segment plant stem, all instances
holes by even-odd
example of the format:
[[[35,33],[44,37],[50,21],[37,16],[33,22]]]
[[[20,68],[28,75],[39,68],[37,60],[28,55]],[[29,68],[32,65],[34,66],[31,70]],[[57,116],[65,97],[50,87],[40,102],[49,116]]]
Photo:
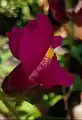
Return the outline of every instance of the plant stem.
[[[4,92],[2,91],[0,91],[0,98],[8,109],[10,110],[8,111],[11,111],[17,120],[20,120],[19,116],[16,110],[11,104],[11,102],[10,104],[6,98],[6,96]]]

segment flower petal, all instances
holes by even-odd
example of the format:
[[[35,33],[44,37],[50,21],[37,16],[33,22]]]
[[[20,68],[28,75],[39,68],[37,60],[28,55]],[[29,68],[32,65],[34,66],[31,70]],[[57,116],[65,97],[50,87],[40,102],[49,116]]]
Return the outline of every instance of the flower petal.
[[[4,91],[5,92],[9,94],[10,93],[15,93],[13,92],[17,93],[15,92],[19,93],[22,93],[23,92],[31,86],[38,84],[37,83],[37,81],[32,81],[28,80],[28,78],[23,69],[21,64],[19,64],[5,79],[2,84],[2,88]]]
[[[81,26],[82,26],[82,9],[79,9],[81,10],[77,13],[74,13],[74,11],[72,12],[68,12],[66,13],[68,18],[73,21],[76,25]]]
[[[41,74],[40,74],[39,78],[36,79],[39,79],[40,84],[42,84],[44,88],[51,88],[53,86],[59,85],[68,87],[72,84],[73,84],[74,79],[73,78],[64,68],[60,66],[55,57],[52,58],[54,59],[52,59],[50,64],[42,70]]]
[[[66,16],[64,8],[65,10],[65,8],[63,0],[48,0],[49,2],[50,9],[52,13],[54,19],[60,22],[61,23],[62,23],[66,20]]]
[[[15,26],[12,30],[12,31],[7,32],[6,35],[9,39],[9,47],[14,57],[17,57],[15,58],[19,59],[19,51],[18,47],[19,49],[19,45],[21,34],[21,29],[16,27]]]
[[[30,30],[30,28],[29,30],[30,24],[28,28],[28,25],[23,28],[22,31],[22,35],[20,41],[20,59],[22,63],[24,69],[28,76],[37,66],[38,66],[45,55],[53,39],[53,28],[47,16],[43,14],[39,14],[38,16],[37,14],[37,20],[36,18],[35,24],[36,24],[33,30]]]
[[[61,36],[54,36],[54,38],[52,42],[52,46],[54,49],[62,44],[62,40],[63,40]]]
[[[74,21],[78,26],[82,26],[82,8],[78,13],[74,15]]]

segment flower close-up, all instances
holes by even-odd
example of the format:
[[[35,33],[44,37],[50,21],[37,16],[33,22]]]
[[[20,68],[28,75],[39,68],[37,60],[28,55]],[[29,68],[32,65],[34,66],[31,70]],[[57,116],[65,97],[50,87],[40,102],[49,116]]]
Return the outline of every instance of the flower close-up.
[[[2,84],[2,86],[3,90],[7,93],[12,92],[16,92],[20,93],[23,92],[29,88],[30,88],[36,85],[38,86],[39,84],[42,88],[47,89],[48,89],[56,85],[65,86],[69,87],[72,83],[73,85],[73,76],[68,73],[65,69],[60,66],[57,60],[56,54],[54,53],[54,49],[59,46],[60,46],[62,42],[62,38],[59,36],[54,36],[54,33],[53,28],[50,21],[46,15],[42,14],[38,14],[35,20],[33,20],[29,21],[27,25],[22,28],[19,28],[15,27],[9,32],[7,32],[7,36],[9,39],[9,46],[12,53],[14,57],[16,57],[19,61],[20,59],[20,64],[6,77]]]
[[[82,103],[82,0],[0,0],[0,87],[0,118],[3,119],[2,116],[9,120],[15,119],[16,120],[48,120],[46,119],[55,120],[59,119],[66,120],[72,120],[81,119]]]

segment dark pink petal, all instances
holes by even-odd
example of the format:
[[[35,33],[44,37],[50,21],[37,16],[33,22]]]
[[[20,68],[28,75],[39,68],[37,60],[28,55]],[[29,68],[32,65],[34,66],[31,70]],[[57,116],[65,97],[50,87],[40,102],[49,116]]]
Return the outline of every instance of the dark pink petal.
[[[26,29],[27,28],[29,32],[30,30],[30,33],[33,29],[34,30],[37,24],[37,21],[33,19],[34,20],[29,20],[27,25],[26,25],[22,28]],[[22,30],[23,32],[23,29]]]
[[[65,21],[66,15],[64,11],[51,9],[53,17],[53,18],[61,23],[63,23]],[[60,11],[61,11],[61,12],[60,13]]]
[[[52,13],[54,19],[60,22],[61,23],[65,21],[66,19],[66,15],[65,11],[64,4],[63,0],[48,0],[49,2],[50,9]]]
[[[52,42],[52,46],[54,49],[62,44],[62,40],[63,40],[61,36],[54,36],[54,38]]]
[[[74,15],[74,21],[77,25],[82,26],[82,8],[78,13]]]
[[[37,20],[36,18],[35,24],[36,24],[33,30],[29,29],[30,25],[29,24],[22,29],[22,35],[20,39],[20,55],[19,53],[20,59],[21,61],[24,69],[27,74],[27,75],[31,75],[29,74],[39,65],[46,53],[48,49],[52,42],[54,36],[53,35],[53,28],[47,16],[43,14],[39,14],[38,16],[37,14]]]
[[[64,3],[63,5],[63,0],[48,0],[50,8],[53,8],[55,10],[59,9],[57,10],[62,9],[63,11],[64,8],[63,7]],[[61,12],[61,11],[60,10],[60,12]]]
[[[79,26],[82,26],[82,9],[77,13],[71,12],[73,13],[69,12],[66,13],[69,19],[72,20],[73,20],[73,22]]]
[[[59,86],[64,86],[68,87],[73,84],[74,79],[72,75],[65,70],[65,69],[60,66],[55,57],[52,58],[54,59],[52,59],[50,64],[42,70],[41,74],[40,72],[38,78],[35,79],[37,80],[38,79],[41,85],[42,83],[43,87],[47,89],[53,87],[51,86],[61,85]]]
[[[15,93],[13,92],[17,93],[15,92],[20,93],[22,93],[23,92],[31,86],[38,84],[37,83],[37,81],[33,81],[33,82],[29,80],[28,79],[27,74],[26,76],[25,72],[22,67],[20,63],[5,79],[2,84],[2,88],[4,91],[5,92],[9,94],[10,93]]]
[[[13,31],[8,32],[7,35],[9,38],[9,43],[10,49],[13,55],[21,61],[25,71],[27,74],[28,75],[34,70],[41,61],[45,55],[53,39],[53,29],[52,25],[49,20],[47,16],[43,14],[38,14],[36,19],[34,20],[30,20],[28,24],[22,28],[19,28],[15,27],[11,30]],[[33,61],[34,59],[34,63]]]
[[[15,58],[19,59],[19,46],[20,38],[22,34],[21,33],[21,29],[16,27],[15,26],[12,30],[12,31],[7,32],[6,35],[9,39],[9,47],[14,57],[17,57]]]
[[[11,31],[7,32],[6,31],[6,35],[9,39],[9,47],[14,57],[17,57],[15,58],[19,59],[19,51],[20,39],[22,35],[22,30],[23,28],[14,27]],[[34,20],[29,20],[29,25],[28,23],[25,27],[28,29],[30,30],[28,31],[31,31],[35,28],[36,24],[35,22],[37,21]]]
[[[37,86],[41,85],[41,86],[45,88],[43,89],[48,89],[52,87],[52,86],[56,86],[57,85],[69,87],[72,83],[73,85],[73,78],[64,68],[60,67],[60,66],[57,61],[55,57],[54,56],[50,63],[41,70],[40,67],[43,65],[39,66],[39,67],[36,71],[36,73],[34,73],[33,79],[30,79],[30,77],[26,75],[25,71],[23,69],[21,64],[18,65],[5,79],[2,84],[2,88],[4,91],[5,92],[8,94],[13,93],[21,93],[25,92],[26,89],[28,92],[28,89],[37,85]],[[37,76],[36,74],[37,72]]]

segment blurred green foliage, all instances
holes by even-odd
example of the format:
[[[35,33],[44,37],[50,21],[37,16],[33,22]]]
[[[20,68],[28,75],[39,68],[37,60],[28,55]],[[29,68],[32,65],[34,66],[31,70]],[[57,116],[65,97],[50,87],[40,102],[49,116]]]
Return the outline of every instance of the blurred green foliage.
[[[38,12],[39,12],[39,10],[37,6],[39,6],[37,4],[37,0],[0,0],[0,12],[6,15],[6,16],[13,17],[17,17],[18,16],[18,12],[20,8],[21,9],[20,16],[21,20],[25,20],[24,21],[29,19],[30,18],[34,17],[33,13],[31,12],[34,12],[34,14]],[[34,11],[31,10],[29,6],[32,6],[33,10]]]
[[[17,25],[21,26],[23,21],[23,23],[24,23],[28,21],[31,18],[35,17],[36,13],[41,12],[38,7],[37,4],[37,0],[0,0],[0,13],[1,13],[10,18],[11,17],[17,18],[15,17],[19,16],[19,18],[17,22]],[[28,100],[26,101],[22,98],[23,101],[21,103],[14,98],[13,102],[10,97],[5,95],[5,94],[0,91],[0,112],[14,117],[11,113],[11,111],[14,115],[18,116],[16,115],[18,114],[20,120],[24,120],[23,119],[27,120],[31,120],[37,117],[41,116],[41,115],[38,109],[33,105],[28,102]],[[13,57],[9,49],[8,44],[8,39],[5,37],[0,36],[0,86],[2,82],[2,81],[7,74],[17,65],[19,61],[18,61],[15,59]],[[49,93],[51,94],[44,94],[43,97],[43,105],[47,107],[48,106],[52,106],[57,103],[61,98],[62,100],[62,95],[57,95],[53,93]],[[74,46],[72,46],[71,53],[71,55],[77,59],[79,61],[81,60],[79,56],[79,54],[81,51],[82,47],[80,46],[79,46],[77,51],[77,48]],[[79,78],[77,78],[74,84],[74,85],[70,88],[74,90],[75,89],[81,88],[81,82],[77,83],[78,79]],[[42,117],[38,119],[41,120],[49,120],[47,119],[54,120],[52,119],[56,120],[56,118],[54,118]],[[65,66],[64,61],[62,57],[60,57],[59,62],[62,66]],[[66,41],[66,45],[68,43],[69,41]],[[20,104],[15,104],[18,102]],[[63,118],[60,120],[64,120]]]
[[[30,16],[30,12],[28,7],[28,3],[31,4],[33,4],[34,0],[0,0],[0,12],[1,12],[9,16],[9,15],[12,16],[16,16],[17,15],[16,12],[17,14],[17,9],[22,8],[22,13],[27,16],[29,17]],[[37,0],[35,0],[35,1],[36,1]]]
[[[10,51],[9,52],[8,41],[6,37],[2,37],[1,35],[0,40],[0,80],[6,76],[14,67],[16,62],[15,61]]]

